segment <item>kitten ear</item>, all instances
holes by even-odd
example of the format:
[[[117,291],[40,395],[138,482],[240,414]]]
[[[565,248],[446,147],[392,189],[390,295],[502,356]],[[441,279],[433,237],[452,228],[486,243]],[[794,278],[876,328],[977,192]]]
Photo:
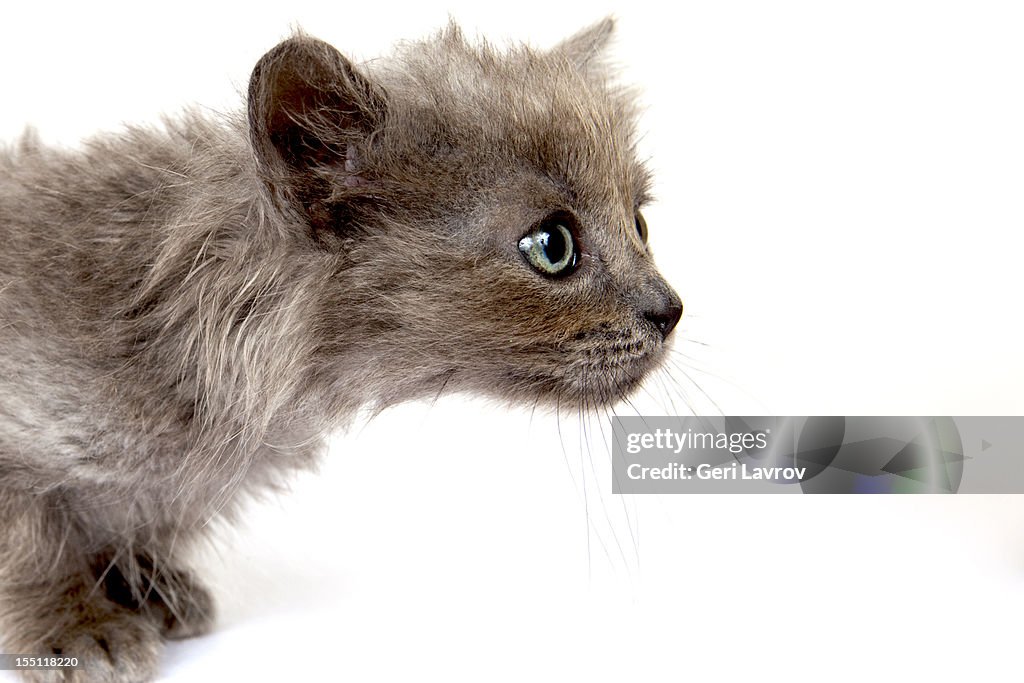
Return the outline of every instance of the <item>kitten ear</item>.
[[[355,152],[370,134],[382,124],[386,108],[385,95],[381,89],[357,71],[349,60],[327,43],[305,35],[297,35],[279,44],[260,59],[251,76],[248,94],[248,113],[251,141],[262,174],[274,197],[282,196],[314,224],[329,220],[329,212],[323,203],[331,195],[334,182],[346,182],[345,175],[349,173],[348,185],[355,185]]]
[[[615,20],[609,16],[569,37],[558,44],[553,51],[563,55],[580,70],[585,71],[599,65],[612,37],[615,27]]]

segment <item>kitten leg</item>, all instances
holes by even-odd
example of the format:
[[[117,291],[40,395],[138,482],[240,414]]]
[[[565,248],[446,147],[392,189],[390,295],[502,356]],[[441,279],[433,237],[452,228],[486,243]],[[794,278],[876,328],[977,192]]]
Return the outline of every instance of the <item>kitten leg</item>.
[[[24,679],[33,683],[144,683],[153,679],[158,667],[163,646],[161,630],[154,620],[109,598],[104,587],[104,564],[102,558],[90,555],[78,526],[57,500],[0,490],[0,517],[6,521],[0,528],[0,635],[5,651],[14,654],[76,656],[83,667],[79,669],[22,671]]]
[[[151,620],[94,594],[84,581],[70,579],[56,592],[52,583],[44,591],[30,597],[26,591],[13,600],[5,621],[5,628],[17,628],[5,634],[6,649],[19,654],[52,655],[78,659],[81,669],[22,671],[24,678],[31,683],[144,683],[153,679],[157,671],[163,646],[159,630]]]
[[[118,604],[146,615],[158,627],[165,638],[182,639],[204,634],[212,628],[214,620],[214,601],[208,590],[202,586],[190,571],[154,562],[151,554],[136,554],[127,568],[113,563],[104,580],[107,596]]]

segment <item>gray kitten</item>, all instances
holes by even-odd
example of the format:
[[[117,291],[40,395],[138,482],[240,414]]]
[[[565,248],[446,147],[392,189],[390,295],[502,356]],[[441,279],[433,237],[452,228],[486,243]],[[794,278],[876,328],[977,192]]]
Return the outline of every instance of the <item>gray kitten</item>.
[[[511,401],[587,407],[612,404],[630,392],[666,353],[666,339],[681,315],[680,300],[654,269],[640,208],[648,199],[649,176],[634,152],[634,95],[612,83],[601,58],[613,26],[607,19],[547,51],[470,46],[453,25],[429,41],[406,45],[388,59],[357,67],[329,45],[299,33],[262,57],[251,76],[246,116],[223,121],[193,112],[158,129],[140,128],[90,140],[78,152],[44,148],[28,136],[0,157],[0,514],[1,634],[7,652],[77,656],[87,667],[74,673],[32,672],[38,680],[143,681],[153,678],[164,639],[200,634],[212,626],[212,598],[179,560],[211,518],[231,517],[244,493],[274,487],[291,470],[312,465],[323,449],[323,437],[365,407],[374,409],[451,390],[479,392]]]

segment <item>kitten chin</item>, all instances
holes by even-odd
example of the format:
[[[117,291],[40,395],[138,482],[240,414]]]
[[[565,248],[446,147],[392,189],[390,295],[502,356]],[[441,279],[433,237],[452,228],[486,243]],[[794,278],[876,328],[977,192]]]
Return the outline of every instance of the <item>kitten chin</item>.
[[[613,27],[607,19],[549,50],[471,46],[454,25],[428,40],[406,44],[386,59],[358,66],[324,42],[299,33],[270,50],[253,69],[244,114],[217,119],[194,110],[157,128],[133,127],[119,135],[99,136],[77,151],[46,148],[30,137],[0,157],[0,483],[0,629],[8,652],[76,656],[90,664],[74,680],[141,681],[154,677],[164,639],[201,634],[213,624],[213,601],[181,559],[213,518],[232,519],[243,494],[277,486],[289,470],[312,466],[323,451],[324,435],[360,411],[459,388],[531,403],[610,405],[627,395],[661,361],[683,307],[650,258],[642,209],[649,200],[650,175],[635,153],[636,97],[616,82],[602,57]]]

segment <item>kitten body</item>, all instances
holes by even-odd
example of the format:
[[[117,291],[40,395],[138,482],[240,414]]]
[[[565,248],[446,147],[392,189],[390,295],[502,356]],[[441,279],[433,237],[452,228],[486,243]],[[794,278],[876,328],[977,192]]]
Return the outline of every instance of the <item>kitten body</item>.
[[[444,391],[474,391],[514,401],[596,405],[616,402],[659,362],[682,305],[653,267],[637,211],[647,198],[648,176],[633,150],[634,97],[611,82],[599,58],[612,26],[606,20],[548,51],[470,46],[454,27],[368,67],[356,67],[327,44],[299,34],[270,51],[254,69],[245,116],[217,120],[192,112],[158,129],[140,128],[94,139],[75,151],[48,149],[29,136],[0,157],[0,493],[0,626],[7,652],[72,654],[85,662],[80,680],[143,681],[153,676],[163,638],[201,634],[213,622],[210,596],[178,560],[212,519],[232,516],[243,493],[276,486],[289,470],[310,466],[323,449],[323,436],[366,406],[375,409]],[[546,268],[558,225],[565,226],[572,267],[552,275],[522,245],[531,234]],[[39,680],[61,680],[55,672],[34,672]]]

